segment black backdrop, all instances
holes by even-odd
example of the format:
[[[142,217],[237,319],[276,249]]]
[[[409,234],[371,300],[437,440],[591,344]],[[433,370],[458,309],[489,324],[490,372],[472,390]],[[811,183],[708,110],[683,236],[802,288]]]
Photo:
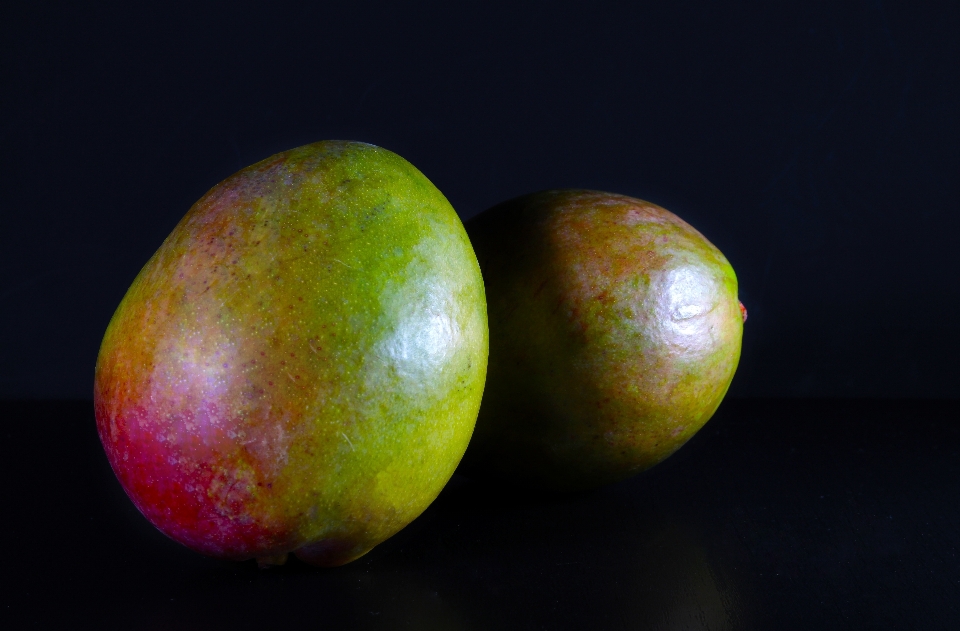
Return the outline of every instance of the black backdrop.
[[[451,3],[221,3],[100,5],[41,2],[3,3],[0,26],[0,398],[90,398],[97,346],[113,310],[137,272],[193,202],[231,172],[282,150],[325,138],[357,139],[387,147],[413,162],[444,192],[464,219],[504,199],[543,188],[586,187],[629,194],[661,204],[689,221],[723,250],[739,274],[742,298],[750,310],[741,365],[731,393],[747,396],[955,397],[960,351],[958,261],[958,9],[951,2],[767,2],[753,6],[705,1],[656,3],[465,2]]]

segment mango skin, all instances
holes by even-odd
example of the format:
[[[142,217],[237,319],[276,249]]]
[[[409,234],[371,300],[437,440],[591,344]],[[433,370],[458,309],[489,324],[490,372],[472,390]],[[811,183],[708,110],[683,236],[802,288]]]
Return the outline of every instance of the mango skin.
[[[363,143],[330,141],[292,149],[242,170],[210,190],[190,210],[135,279],[108,326],[97,361],[94,392],[98,432],[113,470],[136,507],[163,533],[195,551],[220,558],[281,564],[291,550],[308,563],[334,567],[359,557],[412,521],[432,502],[454,472],[471,438],[484,385],[488,347],[484,290],[476,258],[461,223],[448,201],[414,166],[389,151]]]
[[[713,415],[730,385],[739,360],[743,323],[735,273],[722,253],[690,225],[663,208],[639,199],[597,191],[561,190],[530,194],[498,205],[466,223],[486,282],[491,341],[488,381],[475,432],[461,470],[472,477],[561,492],[587,489],[626,478],[661,462],[691,438]]]

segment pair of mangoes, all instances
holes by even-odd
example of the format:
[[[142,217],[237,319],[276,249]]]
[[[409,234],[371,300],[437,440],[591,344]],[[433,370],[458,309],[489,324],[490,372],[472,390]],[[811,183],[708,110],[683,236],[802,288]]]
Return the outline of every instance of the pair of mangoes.
[[[215,187],[194,205],[135,279],[108,326],[98,358],[94,390],[98,431],[114,472],[137,507],[162,532],[199,553],[278,564],[292,551],[307,563],[332,567],[357,558],[413,520],[434,500],[461,461],[468,475],[559,490],[586,488],[625,478],[662,460],[688,440],[712,415],[726,392],[738,362],[743,321],[734,272],[722,254],[692,227],[659,206],[628,197],[589,191],[552,191],[526,196],[495,207],[464,228],[446,198],[414,166],[387,150],[356,142],[321,142],[282,153],[240,171]]]

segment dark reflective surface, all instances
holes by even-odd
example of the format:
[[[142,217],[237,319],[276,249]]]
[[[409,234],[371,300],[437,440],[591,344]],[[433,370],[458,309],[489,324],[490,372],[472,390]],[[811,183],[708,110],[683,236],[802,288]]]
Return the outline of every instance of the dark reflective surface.
[[[125,629],[228,629],[301,627],[341,629],[960,629],[960,427],[955,402],[730,401],[690,443],[665,462],[632,480],[589,494],[551,498],[508,495],[457,476],[422,518],[357,562],[332,570],[318,570],[295,562],[272,570],[203,558],[166,539],[141,517],[114,480],[98,443],[90,403],[0,403],[3,528],[6,558],[0,602],[0,628],[62,628],[73,621]]]

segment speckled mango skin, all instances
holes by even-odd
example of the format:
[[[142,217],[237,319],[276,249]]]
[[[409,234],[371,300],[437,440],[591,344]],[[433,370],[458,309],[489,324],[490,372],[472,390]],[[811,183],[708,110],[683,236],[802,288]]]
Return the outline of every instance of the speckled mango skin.
[[[98,432],[113,470],[138,509],[166,535],[200,553],[222,558],[280,563],[291,550],[308,563],[330,567],[356,559],[415,519],[436,497],[458,465],[472,434],[485,381],[488,336],[484,290],[476,258],[459,218],[442,194],[412,165],[389,151],[363,143],[333,141],[312,144],[279,154],[243,170],[216,186],[194,205],[139,274],[108,325],[96,365],[95,403]]]
[[[488,210],[466,224],[486,282],[491,341],[488,381],[473,440],[461,470],[474,477],[499,479],[509,484],[561,491],[581,490],[624,479],[665,459],[694,435],[713,415],[731,383],[740,355],[743,321],[734,271],[722,253],[691,226],[663,208],[638,199],[597,191],[563,190],[537,193],[512,200]]]

